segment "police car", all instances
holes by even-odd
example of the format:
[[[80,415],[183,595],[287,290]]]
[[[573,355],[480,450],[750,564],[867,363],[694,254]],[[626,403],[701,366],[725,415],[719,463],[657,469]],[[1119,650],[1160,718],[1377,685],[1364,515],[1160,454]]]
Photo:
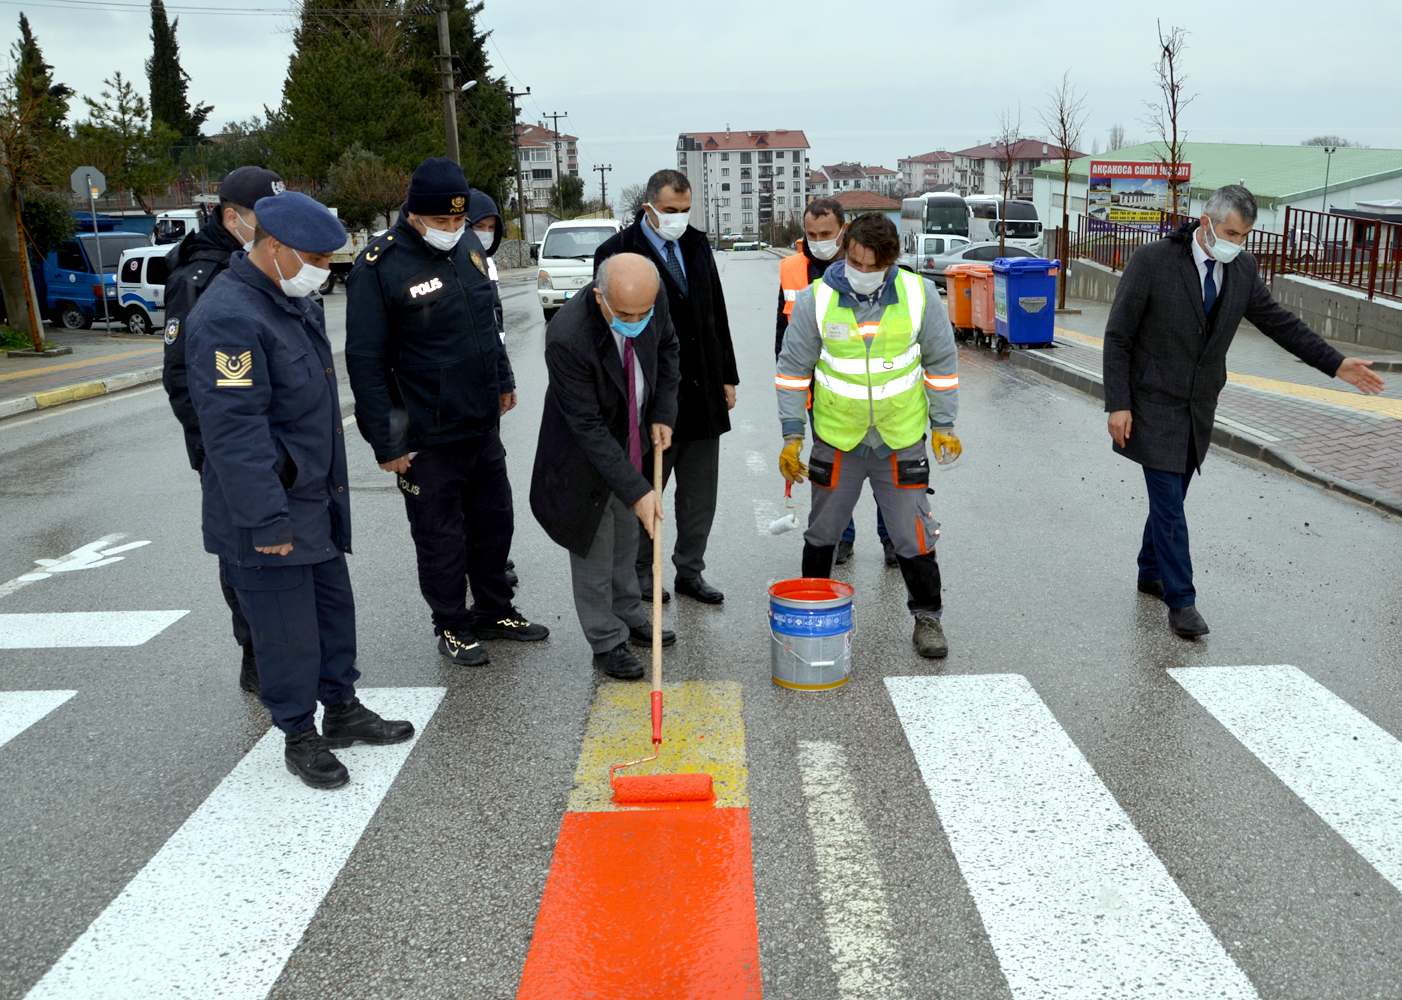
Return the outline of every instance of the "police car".
[[[165,288],[168,271],[166,258],[173,248],[168,245],[142,246],[126,250],[122,255],[118,272],[117,303],[129,333],[141,335],[161,332],[164,326]]]

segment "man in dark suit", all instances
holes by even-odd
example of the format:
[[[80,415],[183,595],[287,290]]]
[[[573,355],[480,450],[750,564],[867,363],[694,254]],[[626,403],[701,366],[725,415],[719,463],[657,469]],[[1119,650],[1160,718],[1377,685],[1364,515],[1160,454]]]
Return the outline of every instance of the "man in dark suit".
[[[653,448],[670,449],[677,415],[679,349],[656,267],[642,255],[623,252],[600,264],[596,281],[570,298],[547,327],[545,357],[549,377],[530,491],[532,512],[552,539],[569,550],[575,606],[597,666],[614,679],[639,679],[644,670],[626,644],[651,645],[652,635],[642,606],[636,569],[639,535],[632,523],[636,517],[649,541],[662,518],[661,501],[651,482],[652,461],[644,459],[644,440]],[[674,633],[663,631],[663,645],[674,643]]]
[[[1143,466],[1150,506],[1139,557],[1139,591],[1163,598],[1168,607],[1170,628],[1186,639],[1208,634],[1209,628],[1196,609],[1184,501],[1193,470],[1199,470],[1210,444],[1218,396],[1227,379],[1226,354],[1243,317],[1278,344],[1321,372],[1351,383],[1364,393],[1380,393],[1384,381],[1369,369],[1371,362],[1345,357],[1275,301],[1259,275],[1256,259],[1242,248],[1257,217],[1256,200],[1244,186],[1228,185],[1213,192],[1200,219],[1135,252],[1123,273],[1106,327],[1102,365],[1109,430],[1116,451]]]
[[[675,591],[708,604],[721,604],[725,595],[702,578],[705,551],[716,508],[720,436],[730,429],[728,411],[735,406],[738,375],[722,288],[710,246],[703,232],[687,225],[693,197],[686,175],[666,168],[651,175],[645,189],[646,203],[633,225],[603,243],[596,252],[594,269],[615,253],[630,252],[649,258],[660,271],[680,349],[680,385],[675,444],[664,456],[664,486],[674,470],[678,481],[675,499],[677,532],[673,561],[676,568]],[[652,573],[650,560],[640,560],[637,566],[641,594],[651,600]],[[639,533],[640,555],[647,549],[645,534]],[[651,468],[651,456],[645,456],[645,468]]]

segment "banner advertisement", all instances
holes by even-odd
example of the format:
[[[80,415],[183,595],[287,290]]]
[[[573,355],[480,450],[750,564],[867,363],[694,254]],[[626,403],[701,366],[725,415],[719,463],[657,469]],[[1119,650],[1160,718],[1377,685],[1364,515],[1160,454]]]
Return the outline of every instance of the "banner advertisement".
[[[1088,211],[1091,220],[1158,228],[1164,213],[1173,210],[1168,165],[1157,162],[1092,160],[1089,166]],[[1191,163],[1179,163],[1177,167],[1178,211],[1180,215],[1190,215],[1190,196]]]

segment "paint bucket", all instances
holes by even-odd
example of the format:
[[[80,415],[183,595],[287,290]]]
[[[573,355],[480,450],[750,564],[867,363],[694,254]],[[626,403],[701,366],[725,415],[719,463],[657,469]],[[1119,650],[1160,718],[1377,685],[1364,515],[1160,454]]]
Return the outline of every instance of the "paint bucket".
[[[771,665],[773,682],[788,688],[807,691],[831,689],[846,684],[851,672],[851,640],[854,629],[853,587],[825,578],[799,578],[776,583],[770,587]]]

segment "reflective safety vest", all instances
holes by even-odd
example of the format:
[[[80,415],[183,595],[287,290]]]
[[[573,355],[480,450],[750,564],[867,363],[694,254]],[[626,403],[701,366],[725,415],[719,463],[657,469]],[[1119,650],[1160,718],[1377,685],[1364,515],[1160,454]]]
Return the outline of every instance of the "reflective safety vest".
[[[783,259],[780,265],[780,283],[784,298],[783,310],[786,317],[790,318],[798,292],[809,285],[807,256],[802,252],[802,245],[800,240],[798,252]]]

